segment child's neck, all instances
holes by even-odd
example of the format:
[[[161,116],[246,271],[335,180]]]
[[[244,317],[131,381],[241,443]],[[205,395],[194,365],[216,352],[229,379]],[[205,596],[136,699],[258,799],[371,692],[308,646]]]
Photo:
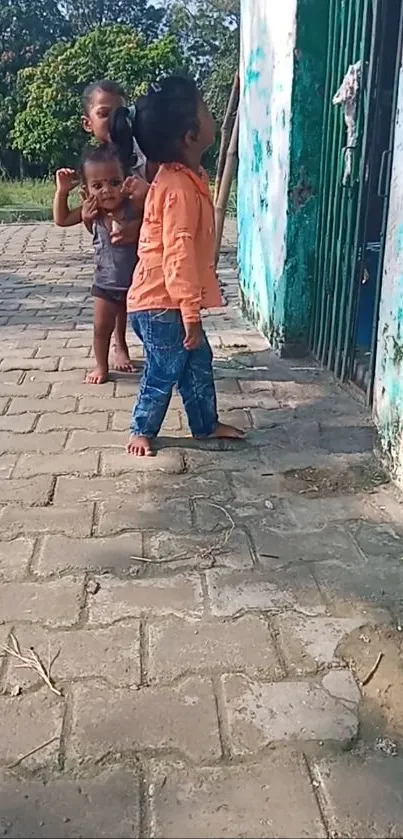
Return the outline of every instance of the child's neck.
[[[196,149],[187,150],[187,151],[184,157],[184,162],[187,167],[197,174],[199,174],[201,163],[201,158],[202,156],[200,151]]]
[[[117,220],[121,220],[124,216],[124,204],[123,202],[112,211],[103,211],[104,216],[105,216],[109,218],[113,218]]]

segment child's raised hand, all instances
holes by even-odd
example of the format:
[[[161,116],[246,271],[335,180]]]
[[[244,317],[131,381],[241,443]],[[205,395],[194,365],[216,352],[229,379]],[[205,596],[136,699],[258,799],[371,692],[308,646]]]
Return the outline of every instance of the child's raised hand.
[[[92,223],[97,216],[99,212],[96,196],[91,196],[84,199],[81,208],[81,213],[82,221],[87,228],[92,228]]]
[[[138,211],[142,212],[143,210],[146,197],[149,190],[149,185],[146,181],[139,177],[134,175],[126,178],[122,187],[122,193],[127,196],[134,205]]]
[[[203,339],[203,332],[201,322],[184,322],[185,334],[185,338],[183,344],[186,350],[194,350],[198,348],[201,344]]]
[[[124,224],[117,224],[112,221],[112,226],[110,238],[113,245],[133,245],[137,247],[141,223],[141,219],[136,219]]]
[[[78,175],[74,169],[67,168],[63,168],[56,171],[56,185],[58,192],[67,195],[75,188],[79,182]]]

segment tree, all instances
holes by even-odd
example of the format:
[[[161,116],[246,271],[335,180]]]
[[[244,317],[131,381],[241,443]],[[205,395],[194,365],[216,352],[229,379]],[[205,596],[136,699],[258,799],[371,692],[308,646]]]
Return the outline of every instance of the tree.
[[[156,7],[147,0],[98,0],[65,0],[64,6],[68,18],[76,34],[86,34],[95,27],[115,23],[121,23],[130,25],[139,33],[145,36],[148,40],[158,37],[165,14],[164,6]]]
[[[35,65],[46,51],[55,41],[68,39],[71,35],[70,25],[60,10],[57,0],[2,0],[0,6],[0,148],[4,154],[10,144],[9,134],[15,118],[17,107],[16,89],[18,72],[25,67]]]
[[[205,96],[218,120],[222,118],[231,88],[234,75],[239,63],[239,45],[240,5],[239,0],[171,0],[167,15],[167,20],[170,31],[176,34],[180,41],[182,50],[188,62],[191,71],[201,86]]]
[[[222,122],[231,90],[235,73],[239,65],[240,0],[171,0],[167,12],[166,22],[169,30],[177,36],[190,71],[200,86],[205,99],[210,107],[219,126]],[[219,136],[205,157],[204,164],[210,172],[214,172],[219,145]]]
[[[138,95],[148,83],[163,73],[173,72],[181,63],[181,53],[173,35],[167,35],[149,44],[130,27],[120,24],[100,27],[68,44],[55,44],[36,67],[23,70],[19,75],[19,94],[22,107],[16,118],[13,133],[13,144],[28,161],[43,162],[51,168],[75,163],[83,145],[84,136],[80,127],[81,97],[84,87],[91,81],[98,78],[110,78],[120,82],[131,97]]]

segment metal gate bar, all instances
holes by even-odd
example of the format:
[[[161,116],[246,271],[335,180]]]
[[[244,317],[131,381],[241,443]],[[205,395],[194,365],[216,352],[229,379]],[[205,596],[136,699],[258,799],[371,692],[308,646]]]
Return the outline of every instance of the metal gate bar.
[[[337,244],[339,236],[340,203],[343,190],[341,186],[343,156],[340,152],[345,132],[345,126],[343,109],[333,106],[333,139],[331,159],[332,163],[332,175],[330,185],[330,200],[328,204],[328,220],[326,234],[326,256],[324,270],[324,279],[327,298],[326,314],[321,351],[321,362],[326,365],[328,357],[331,333],[332,305],[334,286],[334,265],[337,254]],[[338,59],[335,84],[332,94],[332,98],[345,74],[350,62],[350,54],[349,47],[352,16],[354,4],[350,2],[346,2],[342,11],[342,37]]]
[[[336,338],[340,327],[339,311],[343,311],[346,291],[346,281],[342,268],[345,251],[351,236],[353,193],[356,188],[355,174],[356,166],[356,153],[351,148],[350,153],[352,157],[351,163],[352,167],[350,185],[343,185],[341,178],[338,192],[341,192],[337,241],[334,243],[336,251],[336,258],[333,268],[333,302],[331,320],[329,348],[327,363],[328,368],[332,371],[337,361]],[[344,60],[344,66],[348,67],[352,56],[361,55],[361,25],[364,0],[358,0],[355,4],[350,2],[351,18],[354,12],[354,20],[351,19],[351,27],[346,45]],[[346,156],[342,157],[344,162]]]
[[[360,205],[361,173],[363,156],[363,145],[362,141],[363,127],[367,118],[367,68],[365,59],[367,54],[367,37],[368,19],[371,12],[370,6],[373,0],[365,0],[361,3],[359,27],[357,34],[356,48],[361,60],[361,87],[357,117],[357,147],[353,157],[352,167],[350,199],[348,209],[348,221],[346,231],[346,238],[343,259],[340,267],[342,289],[335,340],[334,371],[340,377],[343,361],[342,354],[348,322],[348,305],[351,292],[355,286],[356,254],[354,244],[359,224],[359,214],[358,209]]]
[[[320,187],[320,202],[318,216],[313,317],[310,333],[312,350],[321,362],[343,379],[349,374],[352,364],[352,344],[354,336],[360,272],[363,258],[362,240],[365,232],[366,200],[368,185],[366,181],[369,129],[375,99],[378,45],[382,27],[378,27],[380,4],[389,0],[331,0],[329,24],[329,32],[321,158]],[[346,131],[344,109],[332,105],[332,100],[350,65],[361,61],[361,82],[356,121],[356,140],[351,155],[351,171],[348,185],[343,183],[342,176],[346,151],[343,146]]]
[[[325,190],[326,178],[327,146],[330,133],[330,124],[331,94],[332,64],[329,58],[329,54],[333,55],[335,44],[335,33],[339,0],[330,0],[328,29],[328,58],[326,66],[326,74],[324,90],[324,103],[322,127],[322,138],[318,195],[322,196]],[[313,285],[312,317],[310,325],[309,344],[315,353],[317,352],[319,325],[317,314],[321,300],[321,290],[316,280]],[[317,260],[321,263],[323,243],[322,233],[325,210],[325,202],[321,199],[318,209],[315,252]]]
[[[372,25],[369,32],[366,24],[363,29],[363,55],[370,55],[367,77],[362,87],[361,107],[359,109],[359,118],[358,130],[362,135],[362,151],[359,163],[359,186],[357,200],[357,207],[361,209],[368,192],[368,182],[366,177],[367,155],[371,103],[377,88],[376,81],[378,66],[378,44],[380,31],[378,13],[380,9],[380,0],[372,0]],[[354,334],[359,285],[363,267],[364,251],[362,240],[364,233],[364,225],[365,217],[362,212],[357,212],[357,222],[355,228],[355,234],[350,263],[347,267],[346,279],[350,278],[344,335],[340,341],[339,370],[335,371],[344,381],[350,372],[352,360],[353,344],[352,338]],[[370,0],[366,0],[366,23]]]
[[[325,166],[322,196],[323,213],[320,234],[320,250],[315,273],[315,281],[320,289],[318,327],[315,350],[316,354],[321,358],[327,317],[328,299],[326,284],[326,256],[328,245],[328,236],[330,205],[330,198],[332,194],[332,186],[334,179],[334,170],[333,163],[335,159],[336,147],[335,124],[339,116],[332,104],[332,95],[336,91],[339,74],[340,50],[343,36],[346,5],[346,0],[336,0],[334,11],[334,23],[332,49],[328,56],[329,90],[329,106],[325,146]],[[318,282],[318,277],[322,277],[322,282]]]

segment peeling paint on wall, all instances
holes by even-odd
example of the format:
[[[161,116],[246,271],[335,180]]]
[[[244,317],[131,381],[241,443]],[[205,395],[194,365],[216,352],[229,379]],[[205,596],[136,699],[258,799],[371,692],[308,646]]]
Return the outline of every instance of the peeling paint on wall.
[[[374,394],[374,412],[379,431],[379,440],[383,455],[387,458],[392,471],[399,483],[403,486],[403,66],[399,78],[398,101],[393,158],[389,209],[385,245],[385,252],[380,309],[376,368]]]
[[[276,349],[303,347],[309,324],[316,214],[316,189],[320,160],[322,100],[320,85],[323,81],[326,52],[327,11],[323,8],[323,0],[284,0],[277,4],[263,0],[242,0],[240,160],[238,182],[239,263],[242,302],[246,312],[269,338]]]

